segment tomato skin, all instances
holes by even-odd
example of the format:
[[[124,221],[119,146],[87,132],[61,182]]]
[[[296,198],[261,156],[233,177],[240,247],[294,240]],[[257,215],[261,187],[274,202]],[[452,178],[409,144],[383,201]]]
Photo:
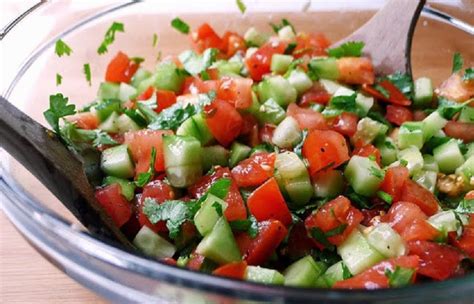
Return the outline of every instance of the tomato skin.
[[[308,216],[305,220],[305,227],[310,234],[312,228],[319,227],[324,233],[341,225],[347,225],[343,232],[334,236],[328,237],[329,242],[334,245],[338,245],[342,243],[363,219],[363,214],[356,208],[352,206],[350,200],[343,196],[338,196],[338,197],[325,204],[315,212]]]
[[[408,227],[416,220],[426,220],[427,218],[426,214],[415,204],[407,202],[400,201],[392,205],[386,215],[381,219],[385,222],[389,223],[394,230],[401,234]]]
[[[240,262],[236,262],[223,265],[213,271],[212,274],[214,275],[237,279],[242,280],[244,279],[245,272],[247,267],[247,263],[244,261]]]
[[[139,131],[130,131],[124,134],[124,142],[128,145],[132,158],[136,164],[135,171],[135,175],[146,172],[149,169],[152,146],[156,149],[155,165],[155,172],[164,172],[164,160],[162,142],[162,135],[170,135],[174,133],[169,130],[141,130]]]
[[[416,182],[409,179],[407,179],[404,184],[402,189],[402,193],[401,200],[414,203],[419,206],[422,211],[429,216],[434,215],[438,211],[439,207],[438,202],[434,194]]]
[[[314,247],[314,241],[309,237],[306,229],[303,222],[295,223],[289,232],[287,249],[288,255],[291,260],[296,260],[302,257],[311,253],[311,251]]]
[[[333,120],[332,125],[332,130],[336,131],[346,136],[351,137],[356,133],[357,129],[357,124],[359,119],[357,115],[353,113],[345,112],[344,112],[340,115],[339,115]]]
[[[309,33],[309,34],[301,32],[297,34],[296,41],[297,44],[293,52],[293,56],[296,58],[300,58],[306,55],[311,57],[316,56],[326,55],[326,48],[330,47],[330,42],[323,33]]]
[[[386,101],[391,103],[395,105],[404,106],[411,106],[411,101],[405,97],[405,96],[393,83],[388,80],[383,80],[378,84],[388,92],[389,97],[385,96],[373,87],[367,84],[362,84],[362,90],[367,93],[378,99]]]
[[[355,149],[354,148],[353,155],[363,156],[364,157],[368,157],[372,156],[375,157],[375,160],[380,167],[381,163],[381,154],[379,150],[374,146],[371,144],[366,145]]]
[[[293,117],[298,123],[300,129],[314,130],[315,129],[324,130],[328,129],[326,122],[322,114],[316,111],[309,108],[303,108],[293,103],[288,106],[287,111],[287,116]]]
[[[208,48],[216,48],[220,49],[222,45],[222,40],[208,23],[203,23],[198,29],[190,34],[193,46],[196,52],[200,53],[204,52]]]
[[[216,99],[210,105],[205,106],[205,117],[206,123],[212,134],[221,145],[228,147],[240,133],[243,126],[243,120],[241,116],[233,106],[224,100]]]
[[[472,123],[466,122],[448,121],[448,122],[445,127],[444,130],[447,136],[463,140],[466,143],[470,143],[474,141],[474,124]]]
[[[279,220],[266,220],[258,224],[258,233],[256,237],[252,239],[247,233],[241,233],[236,236],[236,240],[244,260],[250,265],[260,265],[266,262],[286,236],[288,231],[286,227]]]
[[[244,187],[259,186],[273,175],[274,164],[276,157],[275,153],[259,152],[250,156],[249,158],[242,161],[236,166],[232,170],[232,175],[234,179],[239,187]]]
[[[224,34],[224,35],[222,39],[222,44],[220,48],[223,53],[225,53],[227,58],[231,57],[236,53],[239,51],[246,51],[247,47],[246,48],[246,43],[243,37],[238,34],[234,32],[229,32],[229,31]]]
[[[132,214],[132,209],[130,203],[122,196],[121,192],[121,188],[119,184],[112,184],[102,188],[95,191],[95,198],[110,217],[117,227],[121,227],[123,225],[128,221]]]
[[[450,77],[443,82],[436,90],[437,94],[451,100],[458,102],[463,102],[474,96],[474,81],[463,81],[462,77],[461,77],[460,73],[453,73]]]
[[[129,83],[131,79],[137,70],[139,65],[131,61],[127,55],[122,52],[118,52],[116,56],[111,60],[107,67],[106,71],[105,80],[110,82],[121,83],[119,82]]]
[[[312,103],[316,103],[324,105],[327,105],[331,97],[331,96],[323,87],[319,86],[313,86],[310,90],[306,92],[301,96],[299,105],[304,106],[308,106]]]
[[[385,274],[386,270],[394,271],[397,266],[407,268],[418,269],[420,263],[419,258],[415,255],[408,256],[403,256],[383,261],[379,263],[367,270],[351,278],[341,281],[336,282],[333,287],[339,289],[377,289],[390,287],[388,278]],[[412,278],[412,282],[414,282],[416,271]]]
[[[70,116],[66,116],[65,119],[69,122],[74,123],[78,128],[88,130],[93,130],[98,128],[99,122],[97,115],[91,112],[81,112]]]
[[[393,203],[397,202],[401,199],[402,191],[405,181],[409,179],[409,171],[406,167],[400,166],[392,167],[387,169],[385,174],[384,179],[379,189],[387,193],[392,196]]]
[[[454,238],[450,241],[456,248],[458,248],[464,252],[472,259],[474,259],[474,228],[468,227],[464,227],[463,232],[460,238],[458,240],[455,234]],[[472,219],[473,215],[471,215]]]
[[[395,124],[396,125],[400,126],[402,124],[407,121],[412,121],[414,120],[413,113],[408,109],[404,107],[400,106],[391,105],[387,105],[385,118],[390,122]]]
[[[150,99],[155,91],[155,88],[152,86],[150,86],[142,93],[137,97],[137,100],[146,100]]]
[[[349,154],[347,144],[345,138],[340,134],[331,130],[313,130],[308,135],[303,145],[302,152],[303,156],[308,160],[310,174],[313,175],[323,169],[329,169],[337,167],[349,159]]]
[[[407,242],[417,240],[433,240],[439,235],[439,231],[430,224],[425,220],[419,219],[415,219],[412,223],[405,227],[401,233],[402,238]]]
[[[346,83],[353,84],[374,84],[375,78],[374,69],[372,63],[368,58],[360,57],[344,57],[337,59],[337,66],[339,71],[339,75],[338,80]]]
[[[228,101],[237,109],[245,109],[251,106],[252,102],[252,89],[251,89],[253,82],[251,79],[245,78],[239,79],[237,78],[223,77],[219,82],[217,93],[217,98]]]
[[[272,144],[272,140],[274,132],[276,128],[276,126],[268,124],[265,124],[264,126],[258,129],[258,134],[259,142],[268,143]]]
[[[164,258],[160,260],[160,261],[169,265],[175,266],[177,265],[177,261],[175,259],[168,257],[166,258]]]
[[[194,253],[191,254],[191,257],[186,265],[186,268],[197,271],[199,271],[201,267],[204,262],[205,257],[202,255],[198,254],[194,252]]]
[[[432,242],[424,241],[413,241],[407,243],[410,254],[416,254],[420,259],[420,265],[418,273],[436,280],[443,280],[447,279],[455,274],[460,262],[463,258],[463,255],[454,248],[448,245],[444,245]]]
[[[255,81],[259,81],[262,80],[263,75],[271,72],[270,67],[273,54],[283,54],[286,48],[286,43],[277,40],[273,40],[268,42],[260,47],[257,51],[244,61],[249,72],[250,77]]]
[[[252,192],[247,201],[247,204],[249,211],[259,222],[267,220],[278,220],[286,226],[290,225],[292,221],[291,215],[287,205],[276,181],[275,178],[271,178],[262,185]]]
[[[137,213],[138,220],[141,226],[146,226],[152,230],[157,233],[161,231],[167,231],[166,224],[163,220],[155,224],[151,223],[148,218],[143,212],[144,202],[146,198],[152,198],[159,204],[165,202],[165,201],[174,199],[174,194],[173,190],[170,185],[161,180],[154,180],[146,184],[141,195],[138,200]]]
[[[157,106],[154,110],[158,113],[171,106],[176,103],[176,95],[173,91],[161,90],[157,90],[156,93],[156,98]]]

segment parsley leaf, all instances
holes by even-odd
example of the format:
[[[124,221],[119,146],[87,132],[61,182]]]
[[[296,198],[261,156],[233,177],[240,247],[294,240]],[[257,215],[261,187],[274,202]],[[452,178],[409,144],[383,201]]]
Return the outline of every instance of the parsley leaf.
[[[388,80],[399,89],[401,93],[402,93],[409,99],[411,99],[414,85],[413,84],[412,78],[407,74],[396,72],[396,73],[386,76],[387,81]]]
[[[190,29],[189,25],[179,18],[177,17],[178,18],[174,18],[171,22],[171,26],[180,32],[184,34],[188,34]]]
[[[146,60],[142,57],[131,57],[130,60],[131,61],[136,64],[138,65]]]
[[[56,41],[55,46],[55,53],[56,53],[58,57],[63,57],[61,56],[65,55],[69,56],[72,52],[72,50],[69,45],[68,45],[61,39],[60,39]]]
[[[386,98],[390,98],[390,93],[383,87],[379,84],[375,84],[374,89],[375,89],[380,93]]]
[[[217,201],[213,203],[212,206],[215,210],[219,217],[221,217],[223,214],[222,205],[218,202]]]
[[[186,202],[178,200],[172,200],[166,201],[162,204],[158,204],[154,199],[150,198],[146,198],[144,202],[143,212],[148,218],[152,224],[156,224],[160,221],[166,221],[166,226],[168,229],[170,238],[175,239],[178,237],[180,230],[182,224],[187,220],[191,220],[194,215],[191,208],[190,208],[192,204],[190,205]]]
[[[471,102],[471,100],[469,100],[463,103],[458,103],[445,98],[441,96],[439,97],[438,98],[438,107],[437,111],[439,112],[441,116],[448,120],[452,119],[454,115],[461,111],[467,104]]]
[[[86,77],[87,83],[88,81],[89,86],[91,86],[91,72],[90,65],[89,63],[85,63],[83,67],[83,71]]]
[[[350,112],[358,114],[360,112],[356,102],[356,98],[357,94],[355,93],[351,95],[333,96],[330,100],[328,105],[322,112],[323,116],[332,117],[339,115],[343,112]]]
[[[145,127],[147,124],[146,120],[138,113],[136,109],[125,109],[124,112],[127,116],[133,120],[137,125],[141,127]]]
[[[158,35],[155,33],[154,32],[153,37],[152,45],[154,48],[157,44],[158,40]]]
[[[62,81],[62,77],[58,72],[56,75],[56,86],[57,86],[61,85]]]
[[[114,145],[118,144],[110,135],[105,132],[101,130],[94,130],[94,131],[96,134],[95,138],[93,141],[93,146],[96,147],[104,145]]]
[[[255,238],[258,234],[258,223],[254,216],[251,216],[247,219],[241,220],[237,220],[229,222],[230,225],[233,230],[242,231],[244,231],[248,233],[251,238]]]
[[[332,237],[343,233],[344,232],[348,225],[345,223],[344,223],[326,232],[325,235],[328,239],[328,237]]]
[[[51,126],[56,133],[59,134],[59,119],[65,116],[72,115],[76,113],[75,105],[72,104],[68,105],[68,98],[63,96],[60,92],[55,95],[50,95],[49,100],[49,109],[43,112],[44,117]]]
[[[474,80],[474,68],[469,68],[465,69],[464,75],[462,79],[465,81],[467,81]]]
[[[391,203],[392,205],[393,200],[392,196],[389,194],[385,192],[380,190],[381,191],[377,191],[377,193],[376,193],[378,197],[390,205]]]
[[[359,57],[362,55],[362,51],[365,45],[365,43],[361,41],[350,41],[339,46],[339,47],[328,49],[328,55],[331,57],[339,58],[344,57]]]
[[[464,61],[462,56],[460,53],[456,52],[455,54],[454,52],[453,58],[452,69],[452,73],[455,73],[461,70],[464,63]]]
[[[277,32],[282,28],[286,26],[290,26],[292,29],[294,33],[296,33],[294,28],[293,25],[286,19],[284,17],[281,21],[281,24],[276,24],[270,23],[270,25],[275,33],[279,33]]]
[[[352,188],[353,187],[349,187],[345,194],[351,201],[353,203],[360,209],[370,209],[370,207],[368,203],[368,199],[366,197],[356,193]]]
[[[202,55],[199,55],[194,52],[190,50],[184,52],[179,55],[179,59],[182,63],[186,72],[190,74],[195,76],[209,68],[216,59],[216,56],[218,52],[217,49],[211,48],[207,48]]]
[[[384,174],[383,170],[380,169],[374,166],[370,166],[372,167],[369,167],[369,170],[371,175],[380,179],[382,179],[384,178]]]
[[[410,284],[412,278],[415,271],[414,269],[397,266],[393,272],[389,269],[387,268],[385,271],[385,275],[389,280],[389,286],[392,287],[402,287],[407,285]]]
[[[329,249],[333,249],[334,247],[327,239],[325,232],[318,227],[314,227],[310,229],[310,233],[311,237],[320,243],[320,244]]]
[[[469,214],[474,213],[474,199],[462,199],[456,209],[454,211],[458,213],[463,213]]]
[[[137,181],[135,181],[136,186],[141,187],[143,187],[150,182],[154,175],[155,171],[154,166],[155,168],[156,151],[155,147],[152,147],[151,152],[151,154],[149,168],[146,172],[140,173],[137,178]]]
[[[223,200],[227,196],[229,189],[231,185],[231,180],[228,178],[220,178],[211,185],[207,192],[208,193],[213,195]]]
[[[108,46],[110,46],[115,40],[115,36],[116,32],[124,32],[124,27],[123,23],[115,22],[113,22],[113,23],[106,32],[103,40],[97,51],[99,55],[105,54],[108,50]]]
[[[246,6],[243,2],[242,0],[236,0],[236,3],[241,13],[244,14],[246,10]]]
[[[343,276],[343,280],[345,280],[351,278],[353,276],[349,269],[348,268],[344,263],[341,263],[342,268],[343,272],[342,271]]]
[[[295,43],[289,43],[285,49],[284,52],[284,54],[292,54],[293,50],[296,48],[297,44]]]

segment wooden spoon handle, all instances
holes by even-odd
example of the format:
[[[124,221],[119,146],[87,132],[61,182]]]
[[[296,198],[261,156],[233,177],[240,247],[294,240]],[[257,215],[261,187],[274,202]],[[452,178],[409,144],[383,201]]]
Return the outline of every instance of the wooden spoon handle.
[[[382,9],[378,12],[365,24],[351,35],[340,41],[335,44],[336,46],[349,41],[365,41],[364,54],[371,57],[374,66],[378,74],[384,75],[391,74],[397,71],[411,74],[411,67],[410,58],[412,38],[417,21],[426,0],[389,0]]]
[[[56,196],[90,232],[107,241],[114,239],[118,241],[127,248],[131,249],[133,246],[121,231],[114,225],[109,216],[105,214],[95,199],[94,192],[86,176],[81,162],[60,142],[55,134],[38,123],[0,96],[0,108],[2,114],[0,118],[0,146],[12,155]]]

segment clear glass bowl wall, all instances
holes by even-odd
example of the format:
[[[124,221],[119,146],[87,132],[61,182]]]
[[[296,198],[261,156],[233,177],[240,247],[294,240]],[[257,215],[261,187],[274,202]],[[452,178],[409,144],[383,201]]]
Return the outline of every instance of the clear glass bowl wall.
[[[134,3],[126,2],[106,6],[74,9],[72,0],[47,3],[32,15],[43,16],[48,23],[40,33],[42,43],[29,50],[31,54],[17,71],[13,80],[3,95],[18,107],[45,125],[42,113],[47,107],[49,94],[62,92],[78,105],[85,104],[93,100],[109,59],[120,49],[130,55],[146,58],[145,66],[152,69],[159,51],[164,55],[177,54],[189,46],[189,38],[178,33],[170,27],[170,20],[178,15],[193,27],[207,21],[222,34],[227,29],[242,33],[251,25],[263,31],[271,31],[268,22],[277,22],[283,17],[289,18],[298,30],[324,32],[333,42],[361,26],[382,5],[383,1],[264,1],[247,1],[248,12],[243,16],[237,9],[234,1],[159,1]],[[112,300],[120,301],[186,303],[190,302],[201,303],[242,303],[248,300],[286,302],[389,303],[408,302],[419,303],[423,301],[454,303],[472,303],[474,286],[474,275],[443,282],[431,283],[395,290],[365,291],[340,291],[266,286],[220,278],[176,268],[133,255],[99,241],[78,229],[77,221],[36,179],[4,151],[0,151],[1,163],[0,195],[3,210],[18,229],[36,249],[59,268],[84,285]],[[415,76],[428,75],[437,84],[450,75],[452,53],[462,52],[467,65],[474,66],[474,36],[425,14],[418,23],[413,43],[412,62]],[[430,4],[467,22],[474,22],[474,2],[468,1],[436,1]],[[118,33],[115,42],[104,56],[98,56],[96,50],[112,21],[124,22],[126,33]],[[54,42],[59,36],[73,48],[72,56],[59,58],[54,53]],[[84,63],[89,63],[92,71],[92,87],[86,82],[82,70]],[[25,31],[14,30],[9,34],[14,41],[24,39]],[[56,72],[63,76],[63,84],[56,88],[55,81]],[[158,47],[151,46],[154,32],[158,37]]]

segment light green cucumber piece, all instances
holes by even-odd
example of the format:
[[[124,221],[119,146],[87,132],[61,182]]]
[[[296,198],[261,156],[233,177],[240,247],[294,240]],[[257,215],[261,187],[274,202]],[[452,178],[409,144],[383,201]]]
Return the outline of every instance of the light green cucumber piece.
[[[363,145],[367,145],[373,142],[377,137],[382,136],[386,134],[388,130],[388,126],[384,124],[374,120],[368,117],[365,117],[358,121],[356,133],[354,135],[351,139],[351,143],[359,143]]]
[[[422,155],[418,148],[412,146],[400,151],[398,156],[399,160],[403,160],[406,161],[406,166],[409,171],[410,175],[411,176],[422,169],[424,164],[424,160]],[[390,166],[399,166],[402,162],[398,161],[394,163]]]
[[[119,131],[118,124],[117,124],[119,116],[116,112],[112,112],[98,127],[98,129],[99,129],[108,133],[118,133]]]
[[[352,156],[344,171],[344,175],[356,193],[366,196],[370,196],[374,194],[378,189],[384,178],[385,173],[379,166],[376,162],[368,158],[355,155],[356,156]]]
[[[135,184],[125,179],[119,178],[112,176],[106,176],[108,177],[104,178],[103,184],[105,185],[118,184],[121,188],[121,194],[129,201],[130,201],[134,198],[135,190]]]
[[[438,111],[434,111],[423,120],[423,133],[424,141],[428,140],[435,135],[444,128],[447,122],[447,120],[440,115]]]
[[[429,223],[438,230],[446,236],[448,234],[447,233],[451,232],[456,231],[461,228],[461,224],[457,218],[455,212],[452,210],[448,210],[446,211],[442,211],[428,218],[428,223]]]
[[[341,87],[344,88],[348,89],[347,87],[335,81],[330,80],[326,79],[320,79],[319,82],[326,91],[331,95],[335,95],[335,94]],[[351,94],[350,94],[348,95],[353,95]]]
[[[275,100],[270,98],[260,105],[257,114],[256,112],[256,117],[260,124],[264,124],[267,123],[277,125],[286,117],[285,111]]]
[[[271,71],[277,74],[284,74],[287,70],[294,58],[290,55],[280,54],[273,54],[271,60]]]
[[[169,181],[172,186],[180,188],[189,186],[197,182],[202,175],[202,148],[200,142],[195,138],[191,136],[165,135],[167,136],[163,136],[163,149],[166,173]]]
[[[397,160],[398,150],[393,140],[389,137],[386,137],[381,140],[378,140],[376,146],[379,150],[381,155],[381,162],[383,166],[387,166],[396,161]]]
[[[140,94],[146,91],[149,87],[154,86],[155,80],[156,80],[156,76],[155,74],[151,74],[150,76],[146,78],[141,80],[137,85],[137,94]]]
[[[438,172],[421,170],[417,172],[413,175],[412,179],[422,186],[429,190],[429,191],[434,193],[436,187],[437,177],[437,173]]]
[[[474,123],[474,107],[469,106],[465,106],[461,111],[458,120],[459,122],[472,123]]]
[[[139,84],[144,80],[150,77],[152,74],[151,72],[141,67],[135,72],[131,80],[131,85],[136,88],[138,88]]]
[[[284,285],[290,286],[303,287],[312,287],[319,276],[321,276],[327,268],[326,264],[322,262],[315,262],[313,258],[309,255],[304,257],[293,263],[285,269],[284,274],[285,280]]]
[[[125,83],[121,83],[119,87],[119,90],[118,99],[123,102],[129,101],[131,99],[135,98],[137,95],[137,89],[134,87],[130,85]]]
[[[292,26],[288,25],[283,27],[279,30],[278,31],[278,36],[280,40],[287,42],[291,42],[295,40],[296,38],[296,36],[293,30]]]
[[[302,138],[302,134],[299,126],[297,121],[293,117],[287,116],[277,127],[274,131],[272,139],[272,143],[279,147],[288,149],[293,148],[296,144],[300,142]]]
[[[322,58],[312,59],[309,64],[309,68],[320,78],[326,79],[335,80],[339,78],[339,70],[338,68],[336,59],[334,58],[328,57],[330,58]]]
[[[129,131],[136,131],[141,129],[136,123],[136,122],[132,120],[129,116],[125,114],[120,114],[122,115],[118,116],[115,122],[117,129],[118,134],[123,134]]]
[[[423,156],[424,162],[423,166],[423,170],[428,171],[439,172],[439,168],[437,163],[433,156],[428,154],[424,154]]]
[[[469,158],[474,155],[474,142],[472,143],[470,143],[465,146],[467,146],[467,150],[464,155],[466,157],[464,158]]]
[[[171,62],[163,62],[158,64],[155,70],[154,77],[153,75],[154,81],[154,86],[158,89],[174,91],[176,93],[180,92],[185,76],[181,73],[177,72],[178,68],[175,63]]]
[[[235,61],[231,61],[219,60],[212,65],[213,68],[217,68],[219,75],[219,77],[228,76],[236,76],[240,75],[240,73],[243,67],[243,63],[240,61],[241,62]]]
[[[211,169],[212,167],[217,166],[227,167],[229,160],[229,151],[223,147],[219,145],[212,145],[214,146],[203,147],[203,153],[202,157],[203,169],[205,172]]]
[[[291,71],[287,78],[289,82],[296,90],[299,95],[303,94],[313,86],[313,82],[312,81],[309,77],[303,70],[299,69],[294,69],[296,70]]]
[[[197,229],[202,236],[205,236],[212,231],[213,228],[220,216],[215,208],[219,208],[223,213],[227,207],[227,203],[221,199],[211,194],[208,194],[205,201],[202,204],[200,208],[197,212],[194,217],[194,222]]]
[[[241,261],[241,255],[230,226],[224,217],[220,217],[215,224],[211,231],[201,240],[196,249],[196,253],[200,254],[213,261],[221,265],[233,262]]]
[[[277,270],[265,268],[258,266],[247,266],[244,277],[245,280],[248,281],[264,284],[283,285],[285,281],[285,277],[279,272]]]
[[[112,176],[126,179],[134,176],[134,166],[129,154],[128,147],[127,145],[121,145],[110,148],[103,151],[101,157],[101,168],[103,172],[110,176]]]
[[[286,79],[279,75],[271,76],[266,78],[258,84],[257,89],[259,100],[266,101],[272,99],[279,105],[284,108],[285,108],[291,103],[295,102],[297,98],[297,91]]]
[[[102,101],[97,105],[94,108],[98,117],[101,122],[105,121],[112,113],[116,112],[120,112],[121,108],[121,104],[120,100],[116,99],[108,99]]]
[[[360,273],[374,265],[384,259],[384,256],[371,246],[368,242],[364,236],[358,229],[354,229],[354,230],[349,236],[342,244],[338,246],[337,251],[341,257],[344,263],[352,274],[356,275]]]
[[[250,155],[251,149],[250,147],[236,141],[234,141],[232,145],[231,144],[229,163],[229,167],[233,168],[235,166],[241,161],[245,159]]]
[[[169,258],[173,256],[176,251],[175,246],[159,235],[153,231],[145,225],[139,230],[133,241],[133,244],[146,255],[158,259]]]
[[[333,198],[342,193],[345,184],[344,179],[343,173],[339,170],[330,170],[313,178],[313,187],[315,196],[319,198]]]
[[[405,243],[403,239],[396,231],[392,229],[390,225],[386,223],[380,223],[374,227],[366,234],[366,238],[369,245],[376,249],[381,254],[388,258],[391,258],[401,256],[407,254],[407,249]]]
[[[460,150],[458,143],[455,139],[451,139],[451,140],[433,149],[433,155],[438,165],[441,172],[448,174],[452,173],[465,162],[464,158]]]
[[[414,83],[414,96],[413,100],[414,102],[414,106],[422,108],[430,105],[432,101],[433,97],[433,86],[430,78],[424,77],[422,77],[417,79]]]
[[[97,95],[99,99],[103,100],[112,99],[117,99],[119,95],[120,85],[116,83],[108,82],[103,82],[101,83],[100,83]]]
[[[337,281],[341,281],[344,280],[344,268],[345,266],[342,260],[330,266],[326,271],[320,278],[322,278],[323,282],[318,278],[317,282],[322,285],[315,286],[317,287],[326,288],[324,287],[329,288],[333,286]]]
[[[456,174],[465,176],[465,177],[468,182],[473,179],[474,175],[474,155],[472,155],[465,161],[463,165],[456,169]]]
[[[244,39],[246,42],[248,46],[260,46],[263,44],[267,41],[267,37],[263,34],[257,31],[254,27],[250,27],[245,33],[244,35]]]
[[[149,106],[148,106],[146,101],[143,102],[141,101],[137,102],[136,103],[137,108],[142,115],[148,123],[150,123],[154,121],[159,117],[157,113]],[[155,98],[154,94],[151,98]]]
[[[424,122],[405,122],[400,126],[397,140],[397,144],[400,149],[404,149],[410,146],[414,146],[421,150],[424,142],[423,131]]]
[[[366,96],[360,93],[358,93],[356,97],[356,104],[359,110],[359,114],[363,116],[366,116],[374,104],[374,99],[375,98]]]
[[[206,145],[210,143],[214,138],[210,130],[205,121],[205,119],[202,113],[198,113],[189,118],[181,124],[178,128],[176,132],[177,135],[188,136],[192,136],[199,140],[202,145]]]

